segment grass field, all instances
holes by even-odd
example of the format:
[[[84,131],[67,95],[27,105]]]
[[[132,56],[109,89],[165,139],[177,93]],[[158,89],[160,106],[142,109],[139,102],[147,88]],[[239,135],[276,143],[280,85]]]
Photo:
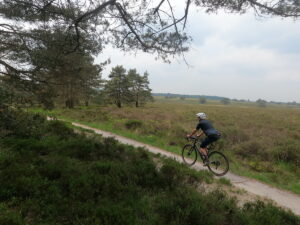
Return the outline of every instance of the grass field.
[[[125,107],[120,109],[113,106],[104,106],[78,107],[72,110],[62,108],[49,112],[38,109],[33,110],[57,116],[69,120],[81,122],[90,126],[117,133],[179,154],[182,147],[187,141],[183,138],[197,125],[197,120],[194,115],[198,112],[202,111],[206,112],[209,118],[217,129],[222,133],[222,138],[218,144],[218,148],[222,150],[230,159],[232,172],[257,179],[269,184],[300,194],[300,108],[291,108],[275,105],[264,108],[258,107],[253,103],[235,103],[228,105],[223,105],[216,101],[211,101],[206,104],[199,104],[197,99],[188,99],[184,100],[176,99],[168,99],[156,97],[156,101],[140,108]]]

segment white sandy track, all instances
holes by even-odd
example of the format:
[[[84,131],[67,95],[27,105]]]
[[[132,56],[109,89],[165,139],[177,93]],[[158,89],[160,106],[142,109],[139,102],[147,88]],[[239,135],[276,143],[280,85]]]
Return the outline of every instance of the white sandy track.
[[[300,196],[287,191],[281,190],[262,183],[253,179],[248,178],[236,175],[232,173],[228,172],[224,177],[225,177],[231,181],[233,185],[237,187],[242,188],[250,193],[266,198],[271,199],[280,206],[289,209],[296,214],[300,216]],[[178,155],[159,148],[130,139],[122,136],[117,135],[113,133],[104,131],[98,129],[92,128],[88,126],[73,122],[72,125],[86,129],[93,130],[95,133],[100,134],[104,137],[113,137],[120,142],[126,144],[131,145],[137,147],[144,147],[149,151],[153,153],[160,153],[160,154],[174,159],[178,161],[182,162],[182,158]],[[192,167],[198,170],[202,170],[206,169],[201,163],[197,163]]]

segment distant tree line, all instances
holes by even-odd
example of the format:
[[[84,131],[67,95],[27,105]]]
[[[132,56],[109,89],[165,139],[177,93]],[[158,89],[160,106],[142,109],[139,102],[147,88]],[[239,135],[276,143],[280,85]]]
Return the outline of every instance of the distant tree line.
[[[220,100],[224,97],[215,96],[199,95],[180,94],[168,93],[152,93],[153,96],[159,96],[167,98],[166,99],[170,98],[170,99],[175,98],[184,99],[189,98],[200,99],[198,98],[203,97],[207,99],[208,100]]]
[[[206,104],[208,100],[218,101],[223,104],[226,105],[230,104],[231,102],[242,103],[253,103],[260,107],[267,107],[268,104],[285,105],[293,107],[300,107],[300,103],[295,102],[297,101],[288,102],[284,102],[268,101],[265,100],[260,98],[258,100],[254,101],[247,100],[243,99],[235,99],[237,98],[232,99],[224,97],[216,96],[196,95],[187,95],[168,93],[154,93],[151,95],[156,96],[162,96],[166,98],[167,99],[173,99],[178,98],[182,101],[186,100],[188,98],[197,98],[200,105],[201,104]]]

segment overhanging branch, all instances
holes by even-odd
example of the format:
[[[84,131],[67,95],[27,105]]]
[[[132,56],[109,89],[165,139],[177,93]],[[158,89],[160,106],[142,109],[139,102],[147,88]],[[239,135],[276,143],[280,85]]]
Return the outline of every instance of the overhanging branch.
[[[251,5],[258,6],[258,7],[266,10],[273,13],[273,14],[278,15],[284,17],[298,17],[300,16],[299,12],[297,15],[297,13],[293,14],[294,13],[290,14],[286,13],[282,11],[280,11],[277,9],[273,7],[268,6],[265,4],[259,3],[258,1],[252,0],[247,0]]]

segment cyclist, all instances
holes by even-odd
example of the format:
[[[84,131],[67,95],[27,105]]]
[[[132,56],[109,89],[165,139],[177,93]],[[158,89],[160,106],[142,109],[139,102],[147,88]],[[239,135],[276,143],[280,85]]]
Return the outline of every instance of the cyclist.
[[[201,133],[196,137],[199,137],[204,134],[203,133],[207,136],[206,137],[202,142],[200,146],[200,149],[201,153],[205,156],[206,160],[208,155],[207,148],[207,146],[212,143],[216,141],[220,138],[221,135],[220,132],[215,129],[210,121],[206,120],[207,117],[205,113],[201,112],[196,114],[199,120],[199,122],[196,127],[197,128],[193,130],[192,133],[187,135],[188,139],[189,138],[195,134],[197,133],[197,131],[201,129],[202,130]],[[206,166],[207,164],[205,161],[204,165]]]

